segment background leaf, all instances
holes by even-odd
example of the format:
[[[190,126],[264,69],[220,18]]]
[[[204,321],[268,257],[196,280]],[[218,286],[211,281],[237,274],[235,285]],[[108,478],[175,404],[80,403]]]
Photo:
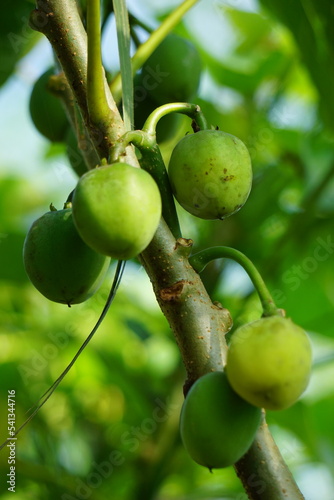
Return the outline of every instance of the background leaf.
[[[27,0],[20,1],[15,3],[15,8],[13,8],[13,3],[9,0],[2,1],[2,10],[0,18],[0,86],[4,83],[14,70],[17,62],[30,50],[41,36],[40,34],[32,30],[28,25],[29,15],[33,7],[34,2]]]

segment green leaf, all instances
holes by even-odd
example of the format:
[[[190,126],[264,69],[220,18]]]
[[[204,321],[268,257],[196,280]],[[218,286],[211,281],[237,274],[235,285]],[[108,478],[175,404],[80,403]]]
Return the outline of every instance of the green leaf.
[[[234,89],[246,95],[252,95],[263,81],[276,78],[279,79],[284,76],[290,64],[290,59],[283,53],[277,50],[271,52],[249,56],[238,56],[234,54],[230,60],[222,62],[210,56],[205,57],[210,72],[215,81],[220,84]]]
[[[291,31],[299,48],[301,57],[307,68],[320,94],[320,111],[327,126],[334,128],[333,120],[334,108],[334,55],[333,32],[334,12],[332,6],[332,2],[328,0],[321,1],[322,7],[318,6],[318,2],[305,2],[298,0],[291,2],[288,0],[261,0],[262,4],[273,12],[275,16],[288,27]]]
[[[251,12],[247,12],[234,9],[228,6],[223,7],[224,13],[232,23],[234,28],[238,30],[241,36],[240,42],[238,46],[237,52],[241,53],[246,52],[258,45],[261,41],[271,30],[271,24],[269,20],[265,18],[260,14]]]
[[[41,37],[40,33],[32,30],[28,25],[29,14],[34,7],[34,3],[27,0],[16,2],[14,6],[10,0],[4,0],[1,5],[0,28],[0,86],[4,84],[8,77],[12,74],[18,61],[26,54]]]
[[[133,93],[132,64],[130,54],[130,29],[127,9],[125,0],[114,0],[114,8],[116,23],[118,45],[120,64],[122,85],[123,95],[122,94],[123,110],[123,117],[126,130],[130,130],[133,128],[134,118]]]

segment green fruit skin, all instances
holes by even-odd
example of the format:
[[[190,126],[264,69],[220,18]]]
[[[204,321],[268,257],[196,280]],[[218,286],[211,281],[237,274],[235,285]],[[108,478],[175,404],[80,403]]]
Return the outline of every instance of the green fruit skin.
[[[124,163],[117,163],[110,165],[102,166],[88,172],[80,178],[74,192],[72,203],[74,221],[79,233],[86,244],[98,252],[122,260],[126,260],[134,257],[143,251],[151,241],[158,226],[161,216],[161,198],[158,186],[152,177],[147,172]]]
[[[142,82],[144,86],[149,92],[151,97],[160,105],[171,102],[186,102],[193,98],[196,94],[199,86],[202,64],[199,54],[195,46],[188,40],[174,34],[169,34],[151,55],[144,64],[142,68]]]
[[[250,157],[247,148],[241,140],[220,130],[204,130],[186,136],[175,146],[170,159],[168,173],[174,196],[183,208],[192,214],[203,219],[223,219],[237,212],[245,203],[250,193],[252,182],[252,170]]]
[[[110,263],[110,259],[95,252],[82,241],[73,223],[72,210],[69,208],[61,210],[48,212],[34,222],[31,227],[24,242],[23,255],[24,265],[29,278],[38,291],[51,301],[70,305],[80,303],[86,300],[96,292],[102,283]]]
[[[271,410],[279,410],[287,408],[295,402],[307,387],[311,372],[312,356],[310,341],[305,331],[300,327],[296,325],[289,319],[278,316],[263,318],[238,328],[232,336],[228,352],[225,370],[229,381],[234,390],[243,398],[251,404]]]
[[[149,115],[156,109],[158,105],[152,98],[148,90],[146,90],[142,81],[142,77],[141,73],[137,73],[134,80],[134,114],[135,122],[134,129],[141,129]],[[173,113],[163,117],[158,123],[156,129],[156,137],[158,144],[167,141],[173,137],[181,123],[183,117],[179,114]]]
[[[59,98],[55,96],[49,91],[47,87],[49,79],[54,73],[53,69],[51,68],[38,78],[33,87],[29,103],[30,116],[36,128],[41,134],[52,142],[61,142],[64,140],[68,126],[68,121],[66,115]]]
[[[210,469],[227,467],[232,465],[236,462],[247,452],[253,441],[261,419],[261,410],[249,404],[237,395],[230,386],[224,372],[212,372],[203,376],[196,381],[189,391],[183,404],[180,419],[180,432],[184,446],[194,461]]]

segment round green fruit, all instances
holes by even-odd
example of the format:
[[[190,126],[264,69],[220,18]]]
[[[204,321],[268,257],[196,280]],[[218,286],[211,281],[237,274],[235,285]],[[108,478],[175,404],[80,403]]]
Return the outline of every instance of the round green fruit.
[[[203,376],[196,381],[189,391],[183,404],[180,420],[180,432],[184,446],[194,461],[210,469],[227,467],[234,464],[247,452],[253,441],[261,418],[261,410],[249,404],[241,398],[233,391],[228,382],[224,372],[212,372]]]
[[[68,121],[65,113],[59,98],[52,94],[48,87],[49,78],[55,73],[52,68],[41,75],[35,83],[32,90],[29,103],[30,115],[37,130],[48,139],[53,142],[60,142],[64,140],[68,126]]]
[[[157,104],[163,104],[171,102],[182,102],[191,100],[196,94],[199,86],[201,71],[201,60],[198,52],[195,46],[189,40],[174,34],[169,34],[162,42],[146,61],[143,66],[141,80],[144,87]]]
[[[204,130],[185,136],[176,146],[171,155],[168,172],[171,185],[175,198],[185,210],[198,217],[205,219],[223,219],[237,212],[245,203],[250,193],[252,181],[252,172],[250,156],[246,147],[242,141],[234,136],[218,130]]]
[[[68,208],[59,211],[53,210],[45,214],[33,223],[25,239],[23,251],[24,265],[29,278],[33,284],[44,296],[53,301],[70,305],[80,303],[86,300],[95,293],[100,286],[109,266],[111,260],[95,252],[82,241],[73,223],[72,210]]]
[[[134,118],[135,122],[134,127],[136,129],[141,129],[149,115],[158,107],[157,103],[152,99],[148,90],[146,90],[142,82],[142,78],[141,73],[137,73],[134,80]],[[156,138],[158,143],[161,143],[170,139],[174,136],[181,124],[183,117],[179,114],[173,113],[163,117],[158,123],[156,129]]]
[[[291,406],[299,397],[307,387],[311,371],[312,357],[310,341],[305,331],[300,327],[296,325],[289,319],[278,316],[271,316],[242,326],[236,330],[232,337],[228,351],[225,371],[232,387],[239,395],[251,404],[271,410],[280,410]]]
[[[92,248],[98,252],[121,260],[125,260],[134,257],[143,251],[151,241],[158,226],[161,216],[161,198],[158,186],[150,174],[143,170],[124,163],[116,163],[96,168],[86,173],[79,180],[74,193],[72,202],[74,222],[83,240]]]

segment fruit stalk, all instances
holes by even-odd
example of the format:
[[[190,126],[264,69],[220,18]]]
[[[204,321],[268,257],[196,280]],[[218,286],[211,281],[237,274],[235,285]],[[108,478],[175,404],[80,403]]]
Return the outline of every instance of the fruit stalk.
[[[185,103],[178,102],[180,103],[170,103],[162,105],[157,108],[152,112],[144,123],[143,130],[149,134],[155,135],[156,131],[156,127],[160,119],[169,114],[174,113],[179,113],[187,115],[195,121],[199,129],[204,130],[209,128],[205,117],[200,108],[197,104]]]
[[[175,238],[181,237],[181,232],[175,206],[174,200],[170,186],[167,171],[159,148],[155,139],[155,135],[150,135],[146,132],[137,130],[138,131],[130,131],[124,134],[112,149],[110,160],[112,162],[119,161],[125,151],[127,146],[131,143],[135,145],[140,151],[142,156],[140,160],[140,164],[143,169],[150,173],[157,183],[160,191],[162,202],[162,213],[163,217],[173,234]]]
[[[222,365],[222,353],[227,352],[224,337],[230,326],[230,318],[227,311],[212,303],[199,276],[189,263],[185,251],[185,241],[176,241],[166,224],[162,221],[150,245],[141,256],[141,260],[152,282],[159,304],[175,333],[188,373],[194,380],[204,373],[220,369]],[[37,8],[30,17],[32,26],[47,36],[61,62],[64,71],[87,124],[88,124],[87,93],[87,39],[75,2],[68,0],[37,0]],[[285,483],[289,482],[289,500],[299,500],[303,498],[267,429],[261,428],[251,448],[242,461],[236,463],[236,470],[251,500],[283,500]],[[113,122],[107,134],[103,136],[99,151],[108,153],[111,139],[116,139],[125,133],[123,123],[112,98],[108,97],[108,102],[113,112]],[[138,166],[134,154],[126,160]],[[262,482],[261,490],[256,479],[260,477]],[[281,488],[281,480],[287,478]],[[38,19],[47,20],[41,24]],[[92,137],[94,131],[90,130]]]
[[[251,280],[259,296],[263,310],[263,316],[281,315],[281,311],[277,308],[271,295],[261,275],[249,258],[241,252],[233,248],[221,246],[217,246],[206,249],[191,256],[189,260],[190,263],[198,273],[202,272],[208,263],[219,258],[226,258],[231,259],[240,264],[244,268]]]
[[[111,119],[111,112],[108,106],[105,90],[102,64],[101,45],[101,29],[100,0],[91,0],[87,2],[87,24],[88,46],[87,79],[87,102],[89,114],[92,122],[97,125]]]

